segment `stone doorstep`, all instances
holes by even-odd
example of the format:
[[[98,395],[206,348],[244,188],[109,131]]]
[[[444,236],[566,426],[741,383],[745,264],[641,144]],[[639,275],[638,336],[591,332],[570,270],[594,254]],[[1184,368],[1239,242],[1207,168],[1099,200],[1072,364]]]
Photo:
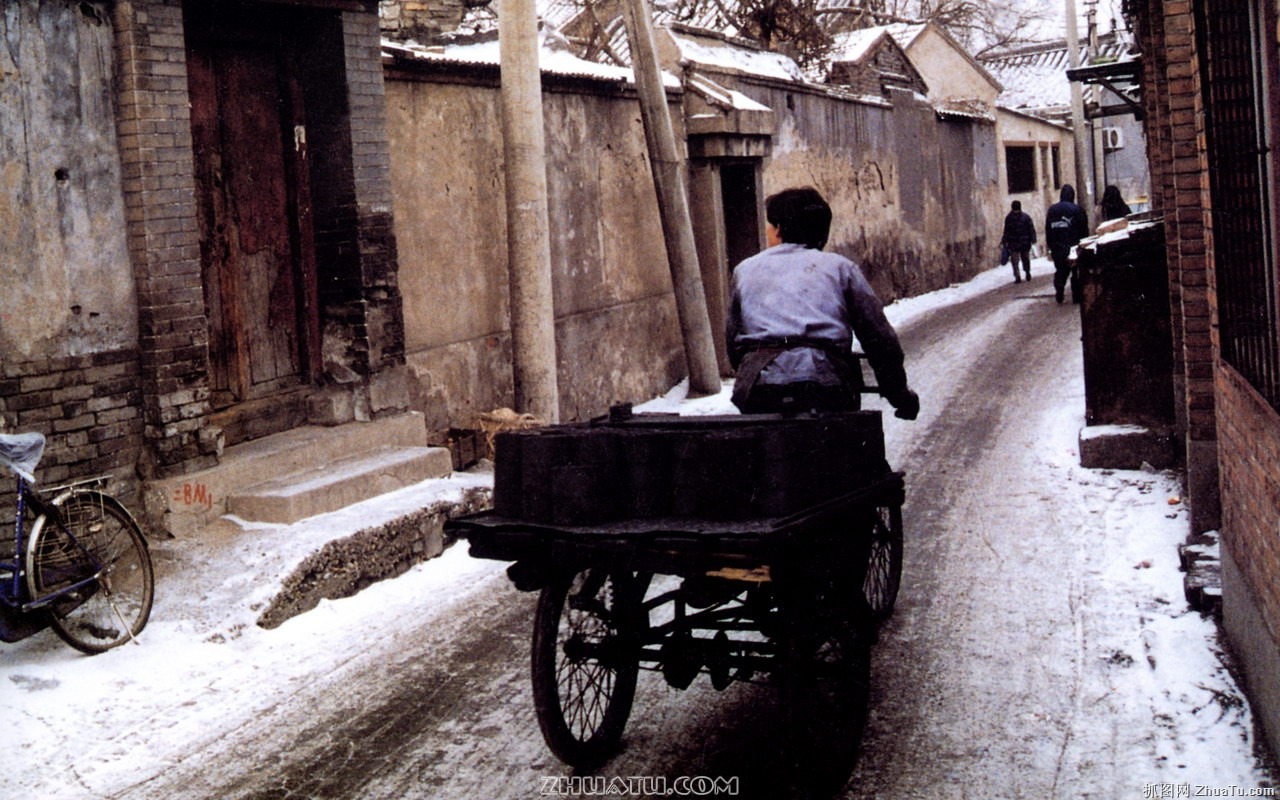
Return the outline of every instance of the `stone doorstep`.
[[[1087,426],[1080,431],[1079,440],[1080,466],[1089,468],[1136,470],[1142,468],[1144,464],[1158,470],[1169,469],[1176,464],[1175,438],[1171,431],[1134,425],[1101,425]]]
[[[258,484],[389,446],[427,447],[427,436],[422,414],[411,412],[368,422],[356,422],[332,427],[306,426],[229,447],[222,454],[216,467],[197,472],[148,482],[142,489],[147,520],[166,534],[179,537],[204,534],[208,528],[220,527],[219,519],[226,514],[228,498]],[[448,452],[440,448],[447,464]]]
[[[452,462],[447,449],[436,447],[384,447],[367,454],[338,460],[262,483],[229,495],[226,502],[228,513],[250,522],[291,524],[307,517],[334,511],[428,479],[445,477],[451,472]]]

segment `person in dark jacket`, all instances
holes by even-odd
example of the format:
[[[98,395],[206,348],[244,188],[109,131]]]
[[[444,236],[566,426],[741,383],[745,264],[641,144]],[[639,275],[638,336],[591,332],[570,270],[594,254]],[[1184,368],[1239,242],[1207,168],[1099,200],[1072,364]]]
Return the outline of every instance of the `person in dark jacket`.
[[[1124,200],[1118,187],[1114,185],[1109,185],[1105,187],[1100,207],[1102,221],[1106,221],[1129,216],[1133,212]]]
[[[831,208],[814,188],[786,189],[766,199],[767,249],[739,263],[733,272],[730,308],[726,321],[728,355],[736,373],[733,401],[744,413],[772,413],[855,410],[860,407],[861,371],[851,352],[855,335],[872,366],[881,392],[902,419],[916,419],[920,400],[908,385],[902,348],[880,302],[858,266],[840,254],[823,252],[832,219]]]
[[[1012,266],[1015,283],[1021,282],[1022,278],[1019,269],[1020,262],[1027,280],[1031,279],[1030,260],[1030,251],[1037,238],[1036,228],[1031,217],[1021,210],[1021,201],[1013,200],[1011,206],[1011,210],[1005,219],[1001,243],[1002,247],[1007,248]]]
[[[1087,213],[1075,202],[1075,190],[1070,184],[1064,184],[1060,193],[1060,201],[1049,207],[1046,216],[1046,242],[1055,267],[1054,283],[1056,300],[1060,304],[1064,302],[1065,286],[1070,283],[1073,304],[1082,300],[1078,277],[1070,252],[1089,232]]]

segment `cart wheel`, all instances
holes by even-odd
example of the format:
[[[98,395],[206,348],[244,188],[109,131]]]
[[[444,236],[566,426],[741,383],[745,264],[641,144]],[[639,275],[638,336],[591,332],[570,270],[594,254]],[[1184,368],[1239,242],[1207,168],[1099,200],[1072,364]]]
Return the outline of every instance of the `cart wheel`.
[[[628,573],[591,569],[559,577],[542,590],[537,606],[532,649],[532,689],[540,727],[550,750],[564,762],[579,769],[597,766],[617,748],[633,702],[639,663],[639,598],[634,595],[638,582]]]
[[[857,756],[867,715],[870,681],[870,655],[873,632],[867,620],[841,613],[838,598],[828,597],[802,611],[804,617],[788,627],[781,646],[785,670],[781,677],[791,782],[801,795],[828,796],[841,786],[851,772]]]
[[[873,619],[879,623],[888,618],[892,613],[900,587],[903,555],[903,535],[901,506],[881,506],[873,510],[870,517],[871,526],[869,551],[863,591]]]

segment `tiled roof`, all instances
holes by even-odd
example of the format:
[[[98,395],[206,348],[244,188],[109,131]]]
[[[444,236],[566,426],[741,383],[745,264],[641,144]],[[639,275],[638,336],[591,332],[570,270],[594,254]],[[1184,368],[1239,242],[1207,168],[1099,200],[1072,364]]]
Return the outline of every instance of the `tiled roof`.
[[[1069,69],[1068,49],[1064,40],[985,56],[978,60],[1002,83],[1004,89],[997,102],[1002,107],[1023,111],[1055,113],[1070,108],[1070,83],[1065,72]],[[1109,34],[1099,38],[1098,53],[1091,63],[1096,64],[1128,57],[1129,44],[1119,36]],[[1079,62],[1082,65],[1090,63],[1087,43],[1081,43]]]

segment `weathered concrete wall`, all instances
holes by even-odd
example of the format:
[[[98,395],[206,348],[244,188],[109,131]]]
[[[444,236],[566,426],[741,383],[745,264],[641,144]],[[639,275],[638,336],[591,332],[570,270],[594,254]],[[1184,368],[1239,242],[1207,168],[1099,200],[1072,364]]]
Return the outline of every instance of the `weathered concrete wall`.
[[[69,0],[28,0],[5,3],[0,11],[0,420],[18,430],[42,432],[49,441],[38,475],[47,485],[89,475],[113,475],[112,491],[129,502],[136,485],[135,464],[143,447],[141,372],[135,283],[128,251],[114,93],[115,33],[107,3]]]
[[[43,2],[5,3],[0,21],[0,213],[0,355],[9,363],[137,348],[138,337],[134,284],[127,248],[113,97],[113,30],[104,3],[50,0]]]
[[[426,414],[429,430],[470,426],[476,413],[513,405],[500,104],[494,73],[461,83],[457,77],[393,74],[387,85],[395,213],[406,326],[407,359],[413,374],[413,406]],[[601,414],[614,402],[644,400],[667,389],[685,373],[668,269],[636,99],[614,87],[582,88],[574,92],[549,91],[544,94],[553,274],[562,419],[569,421]]]
[[[743,82],[737,89],[775,110],[780,124],[764,174],[765,194],[798,184],[817,187],[831,203],[835,217],[829,248],[858,261],[884,301],[924,293],[970,277],[995,264],[996,225],[1001,213],[994,126],[977,121],[950,122],[940,119],[930,105],[905,92],[894,92],[894,104],[875,105],[797,88]]]

